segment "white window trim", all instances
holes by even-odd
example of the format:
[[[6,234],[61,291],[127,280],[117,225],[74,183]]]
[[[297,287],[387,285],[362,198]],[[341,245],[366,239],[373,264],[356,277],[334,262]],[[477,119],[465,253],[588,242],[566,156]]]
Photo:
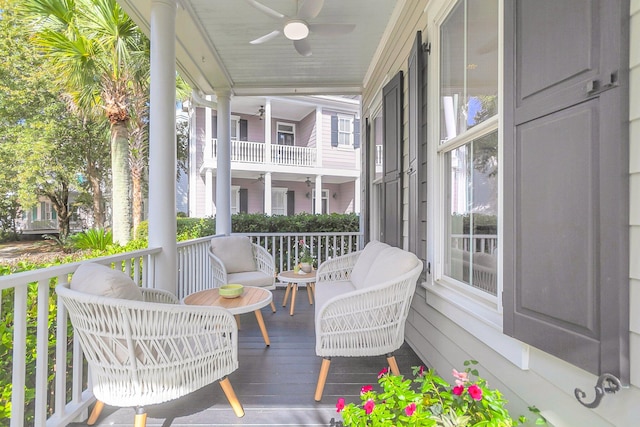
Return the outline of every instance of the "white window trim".
[[[282,122],[278,121],[277,123],[276,121],[276,143],[278,142],[277,137],[279,133],[291,134],[293,135],[294,147],[297,139],[296,136],[296,124],[294,123],[286,122]],[[292,127],[292,131],[291,132],[287,131],[281,131],[280,129],[280,125]]]
[[[342,114],[338,114],[338,143],[337,148],[342,149],[353,149],[354,141],[354,133],[355,129],[354,124],[354,116],[346,115]],[[340,131],[340,120],[345,120],[350,122],[350,126],[351,130],[349,133]],[[348,134],[348,142],[341,144],[340,141],[340,134]]]
[[[329,190],[327,189],[322,189],[322,199],[327,201],[326,202],[327,210],[326,214],[330,213],[330,203]],[[316,194],[316,190],[312,188],[312,207],[315,207]]]
[[[231,126],[232,128],[235,122],[235,124],[236,138],[230,137],[230,139],[235,141],[239,140],[240,136],[240,121],[241,117],[236,115],[231,115],[230,118]],[[231,137],[231,133],[230,131],[230,135]]]
[[[240,209],[240,199],[239,194],[240,186],[236,185],[232,185],[231,188],[231,200],[236,202],[235,203],[235,213],[234,210],[234,205],[232,202],[231,207],[231,214],[235,214],[239,213]]]
[[[271,191],[272,195],[272,215],[273,215],[274,208],[273,201],[275,199],[273,196],[276,193],[282,193],[283,195],[283,209],[284,213],[275,215],[287,215],[288,207],[287,200],[287,196],[288,188],[284,187],[272,187]]]

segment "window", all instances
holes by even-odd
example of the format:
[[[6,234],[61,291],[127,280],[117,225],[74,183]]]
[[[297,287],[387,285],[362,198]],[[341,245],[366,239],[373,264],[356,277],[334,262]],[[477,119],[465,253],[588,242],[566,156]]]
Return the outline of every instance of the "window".
[[[231,186],[231,215],[236,214],[240,212],[240,186]]]
[[[287,215],[287,188],[281,188],[273,187],[272,190],[272,215]]]
[[[284,145],[293,146],[295,142],[295,124],[286,123],[282,123],[278,122],[277,125],[277,145]]]
[[[239,140],[240,138],[240,117],[236,116],[231,116],[230,133],[230,138],[232,141],[235,140]]]
[[[322,209],[321,213],[323,214],[327,214],[328,212],[329,194],[329,190],[324,189],[323,191],[322,189]],[[316,197],[316,192],[314,188],[312,191],[312,209],[315,209]]]
[[[442,251],[443,269],[442,274],[446,281],[479,291],[479,295],[497,297],[498,199],[498,122],[497,111],[498,89],[498,0],[461,0],[454,7],[440,27],[440,145],[438,149],[444,190],[441,202],[444,212]]]
[[[345,147],[349,147],[353,145],[353,117],[347,116],[342,116],[338,115],[338,146]]]

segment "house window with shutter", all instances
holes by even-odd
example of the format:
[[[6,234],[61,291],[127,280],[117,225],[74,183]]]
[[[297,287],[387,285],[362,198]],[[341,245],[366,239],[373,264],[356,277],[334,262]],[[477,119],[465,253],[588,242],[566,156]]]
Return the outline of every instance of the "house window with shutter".
[[[287,195],[288,189],[286,188],[272,187],[272,215],[287,215]]]
[[[233,185],[235,186],[231,186],[231,215],[236,214],[240,212],[240,188],[241,187]]]
[[[441,282],[497,303],[498,287],[497,254],[498,244],[498,184],[499,172],[498,165],[499,123],[497,111],[499,79],[498,66],[498,0],[462,0],[455,5],[440,26],[439,103],[440,142],[438,148],[442,187],[440,202],[443,210],[439,251],[441,269],[439,277]]]
[[[353,144],[353,116],[344,116],[338,115],[338,147],[351,147]]]

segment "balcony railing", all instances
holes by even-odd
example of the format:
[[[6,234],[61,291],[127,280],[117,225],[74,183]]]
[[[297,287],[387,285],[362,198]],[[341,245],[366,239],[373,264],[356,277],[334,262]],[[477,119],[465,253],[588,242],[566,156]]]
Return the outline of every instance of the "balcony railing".
[[[296,146],[276,145],[271,145],[271,164],[290,166],[299,166],[310,167],[317,165],[317,157],[316,148]],[[266,149],[266,144],[259,142],[243,141],[231,140],[231,162],[248,163],[256,163],[263,164],[267,162]],[[205,160],[217,161],[217,139],[213,139],[205,144],[204,153]]]
[[[87,417],[87,408],[95,400],[87,385],[87,375],[79,342],[72,335],[72,331],[68,326],[67,314],[51,291],[56,285],[68,283],[70,275],[83,263],[79,262],[0,277],[0,293],[1,297],[0,314],[5,318],[13,317],[11,344],[9,352],[2,357],[12,360],[11,416],[10,427],[27,425],[46,426],[63,426]],[[363,236],[357,233],[260,233],[246,234],[255,242],[268,249],[274,256],[277,271],[292,269],[301,249],[300,240],[309,246],[318,264],[329,258],[348,253],[361,248]],[[211,271],[207,250],[211,237],[178,243],[178,273],[177,294],[180,299],[191,293],[211,287]],[[157,247],[143,250],[90,260],[125,271],[142,287],[152,287],[162,279],[153,277],[156,255],[162,250]],[[0,402],[6,407],[9,402]],[[0,425],[7,420],[0,419]]]

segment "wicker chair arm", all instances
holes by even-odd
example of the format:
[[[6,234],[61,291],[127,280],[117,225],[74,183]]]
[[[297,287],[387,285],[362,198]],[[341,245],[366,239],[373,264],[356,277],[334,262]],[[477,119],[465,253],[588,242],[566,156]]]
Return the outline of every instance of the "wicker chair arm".
[[[227,273],[226,268],[221,260],[215,255],[209,246],[208,250],[214,283],[213,282],[213,287],[218,287],[227,283]]]
[[[142,295],[145,302],[161,303],[170,304],[175,304],[179,303],[179,299],[173,294],[167,291],[155,289],[147,288],[141,288]]]
[[[257,269],[262,272],[270,276],[275,278],[275,268],[273,256],[264,248],[258,244],[252,243]]]
[[[320,265],[316,273],[317,285],[321,285],[322,282],[333,281],[348,280],[351,272],[356,262],[362,251],[358,251],[327,260]]]

